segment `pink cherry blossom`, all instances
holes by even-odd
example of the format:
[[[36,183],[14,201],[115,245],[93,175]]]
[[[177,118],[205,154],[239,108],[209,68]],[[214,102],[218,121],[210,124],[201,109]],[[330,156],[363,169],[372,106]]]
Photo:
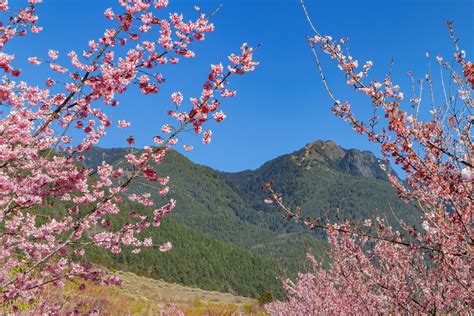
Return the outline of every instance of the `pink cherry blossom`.
[[[53,50],[49,50],[48,52],[48,56],[53,60],[57,60],[58,58],[58,53],[60,52]]]
[[[35,57],[32,57],[28,58],[28,61],[32,64],[36,65],[40,65],[41,64],[41,60],[39,58]]]
[[[221,111],[214,113],[213,116],[216,122],[220,122],[224,120],[226,117],[226,115]]]
[[[167,242],[159,246],[159,250],[162,252],[167,252],[171,250],[172,249],[172,245],[171,242]]]
[[[203,137],[203,141],[202,139],[203,144],[210,144],[211,140],[212,132],[211,130],[207,130],[206,132],[205,130]]]
[[[171,99],[174,105],[178,106],[182,103],[183,99],[183,96],[181,92],[175,92],[171,95]]]
[[[105,17],[110,20],[112,20],[115,16],[114,12],[113,12],[112,8],[108,8],[104,13]]]
[[[273,200],[269,198],[265,199],[264,198],[264,203],[267,204],[273,204]]]
[[[119,120],[118,123],[118,127],[121,128],[126,128],[130,127],[131,123],[123,120]]]
[[[172,132],[173,128],[171,125],[167,124],[166,124],[164,125],[163,125],[161,129],[162,133],[168,134]]]

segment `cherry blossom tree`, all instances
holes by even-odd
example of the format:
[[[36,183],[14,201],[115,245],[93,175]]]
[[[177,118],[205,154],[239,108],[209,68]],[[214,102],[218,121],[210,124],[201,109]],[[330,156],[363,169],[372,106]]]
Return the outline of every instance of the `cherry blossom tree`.
[[[373,63],[369,60],[360,67],[359,62],[349,52],[346,39],[337,40],[319,33],[312,22],[303,1],[300,1],[314,34],[307,38],[324,86],[333,104],[331,111],[352,126],[354,130],[380,146],[381,156],[401,167],[406,175],[406,183],[402,183],[396,176],[390,175],[390,181],[401,199],[415,207],[420,219],[420,225],[411,226],[400,220],[400,229],[395,229],[382,218],[368,219],[357,222],[346,220],[333,224],[322,218],[303,218],[300,209],[288,207],[271,182],[262,187],[270,193],[266,203],[276,203],[285,213],[288,219],[296,221],[310,229],[324,229],[331,249],[327,255],[329,268],[325,269],[311,255],[307,256],[313,267],[313,272],[299,274],[296,282],[285,280],[287,300],[265,306],[271,314],[280,315],[349,314],[426,314],[471,313],[474,295],[473,278],[473,200],[474,160],[471,133],[473,121],[473,109],[472,91],[474,87],[474,67],[460,48],[453,31],[452,23],[448,21],[448,30],[454,46],[454,59],[446,61],[440,56],[435,57],[439,70],[439,81],[433,77],[428,53],[428,71],[417,90],[413,72],[407,72],[412,83],[412,95],[406,103],[399,86],[393,82],[390,72],[383,80],[368,79]],[[320,58],[320,52],[329,56],[338,66],[350,87],[368,97],[374,114],[365,121],[359,118],[361,114],[355,113],[348,102],[338,100],[326,80]],[[434,91],[439,85],[442,97],[437,101]]]
[[[207,16],[196,6],[196,19],[187,21],[179,13],[164,14],[162,9],[168,5],[168,0],[118,0],[120,13],[107,8],[105,15],[109,27],[104,30],[102,37],[90,41],[82,53],[71,51],[67,53],[68,62],[60,62],[60,52],[51,50],[39,57],[33,56],[27,60],[44,76],[44,85],[31,85],[21,80],[22,72],[15,65],[14,53],[8,51],[10,41],[43,30],[38,24],[37,7],[42,0],[0,0],[0,67],[3,72],[0,85],[0,103],[2,107],[0,118],[0,280],[2,312],[51,311],[60,307],[42,300],[42,293],[47,286],[63,286],[66,279],[90,281],[100,284],[119,284],[120,280],[81,260],[89,247],[95,245],[117,254],[126,246],[137,254],[144,247],[157,247],[157,251],[171,250],[171,242],[156,246],[151,239],[139,237],[142,231],[158,227],[163,217],[174,209],[177,202],[171,199],[164,205],[156,205],[150,194],[127,194],[127,187],[140,176],[159,185],[160,194],[165,197],[169,191],[167,175],[158,174],[153,166],[162,163],[165,156],[177,142],[181,131],[190,130],[202,136],[204,144],[210,144],[212,132],[205,127],[210,120],[220,122],[226,117],[221,110],[221,99],[235,96],[236,92],[228,88],[230,77],[253,71],[257,64],[252,57],[254,49],[244,44],[237,55],[229,55],[229,65],[214,64],[203,81],[201,94],[186,101],[180,92],[173,93],[169,102],[169,119],[142,152],[129,154],[125,157],[132,172],[125,172],[104,162],[95,170],[83,167],[83,154],[99,143],[113,123],[105,113],[120,105],[121,96],[135,87],[145,95],[157,94],[165,78],[160,72],[165,64],[178,64],[181,60],[194,58],[195,54],[190,47],[215,29],[209,19],[215,12]],[[120,205],[126,198],[131,203],[148,207],[148,212],[130,212],[128,222],[122,227],[112,227],[110,218],[122,212]],[[121,120],[115,123],[122,129],[131,126],[129,122]],[[52,207],[59,216],[51,216],[43,210]],[[131,135],[126,141],[132,146],[136,140]],[[71,129],[76,129],[79,137],[70,136]],[[185,150],[191,150],[192,146],[184,145]]]

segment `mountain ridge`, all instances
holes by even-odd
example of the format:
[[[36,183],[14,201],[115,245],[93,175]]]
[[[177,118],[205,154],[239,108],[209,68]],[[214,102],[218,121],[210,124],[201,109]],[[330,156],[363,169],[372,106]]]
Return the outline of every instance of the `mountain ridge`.
[[[308,144],[296,152],[289,154],[304,167],[310,169],[315,161],[320,163],[327,164],[331,166],[354,176],[359,176],[380,179],[388,181],[387,173],[397,176],[387,161],[378,158],[370,151],[365,150],[363,151],[353,148],[345,149],[332,141],[326,141],[318,140]]]
[[[306,260],[307,250],[320,259],[328,249],[323,231],[310,232],[299,224],[286,221],[280,210],[264,203],[266,193],[260,190],[260,185],[271,179],[289,206],[300,205],[304,216],[325,217],[332,221],[336,220],[335,212],[336,208],[342,217],[354,220],[382,216],[392,223],[397,224],[392,209],[397,210],[398,217],[414,223],[413,209],[400,201],[389,183],[382,167],[387,165],[370,152],[353,149],[344,149],[332,141],[316,141],[294,152],[279,156],[266,162],[256,169],[237,172],[222,172],[193,162],[179,152],[170,151],[161,165],[156,166],[159,174],[170,176],[170,193],[168,197],[177,200],[177,207],[169,216],[180,225],[184,225],[215,239],[253,253],[259,258],[260,266],[269,266],[263,259],[269,260],[278,265],[282,276],[293,276],[298,271],[304,271],[309,267]],[[108,149],[95,147],[83,154],[85,166],[94,168],[104,160],[112,165],[129,168],[123,157],[131,148]],[[236,288],[235,275],[231,282],[227,282],[223,289],[243,295],[255,297],[264,287],[260,278],[256,284],[248,283],[245,288]],[[196,285],[206,289],[216,289],[217,283],[211,279],[218,276],[208,275],[203,279],[199,279]],[[130,193],[142,193],[150,190],[155,184],[144,185],[136,180],[129,188]],[[130,264],[130,270],[140,273],[144,268],[142,258]],[[155,190],[151,190],[152,196],[158,204],[166,202]],[[274,284],[272,280],[268,280],[268,285]],[[165,263],[172,266],[172,260]],[[137,153],[142,150],[133,149]],[[388,166],[386,170],[393,172]],[[159,273],[155,277],[161,277]]]
[[[335,160],[339,159],[341,170],[346,169],[346,171],[350,172],[350,158],[361,156],[369,160],[371,164],[378,163],[377,165],[371,165],[374,167],[378,166],[377,175],[369,174],[362,172],[359,174],[356,172],[350,174],[355,175],[359,175],[365,177],[372,177],[387,180],[389,179],[381,175],[381,171],[390,173],[398,177],[396,173],[391,167],[389,163],[381,158],[377,158],[375,154],[368,150],[360,150],[356,148],[345,148],[330,140],[323,140],[319,139],[306,145],[299,149],[289,153],[279,155],[263,163],[258,167],[251,169],[246,169],[235,171],[230,171],[220,170],[204,164],[195,162],[190,159],[183,153],[173,150],[171,150],[185,157],[194,164],[220,173],[230,173],[253,172],[259,169],[269,162],[282,157],[290,155],[301,164],[304,165],[299,156],[304,152],[308,155],[308,151],[316,149],[317,153],[321,154],[321,150],[328,149],[330,154],[325,156],[321,162],[324,162],[334,167]],[[90,150],[98,150],[107,151],[107,153],[113,153],[112,157],[104,155],[109,163],[118,160],[123,159],[123,155],[131,151],[138,152],[142,150],[132,147],[113,147],[107,148],[105,147],[95,146]],[[88,166],[96,167],[98,163],[97,161],[90,163],[90,160]],[[85,154],[86,158],[92,156],[89,154]],[[330,157],[335,152],[335,157]],[[326,161],[327,157],[331,161]],[[309,158],[315,158],[314,155]],[[381,169],[380,164],[384,166]],[[359,168],[359,165],[354,166]]]

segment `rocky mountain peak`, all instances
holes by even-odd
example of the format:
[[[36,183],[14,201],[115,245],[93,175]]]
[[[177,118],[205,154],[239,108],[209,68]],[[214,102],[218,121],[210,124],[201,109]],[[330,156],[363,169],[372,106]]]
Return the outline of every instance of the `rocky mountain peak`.
[[[353,149],[346,150],[341,147],[332,141],[325,141],[319,140],[309,144],[300,150],[292,154],[291,157],[297,164],[307,170],[317,167],[321,167],[330,168],[350,174],[354,176],[358,176],[388,180],[387,172],[395,174],[388,163],[376,157],[372,152]]]

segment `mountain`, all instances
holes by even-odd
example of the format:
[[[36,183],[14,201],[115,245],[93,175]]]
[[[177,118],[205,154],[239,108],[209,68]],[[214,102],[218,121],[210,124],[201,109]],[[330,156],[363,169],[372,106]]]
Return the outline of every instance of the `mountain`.
[[[254,298],[267,289],[282,293],[275,275],[290,276],[307,268],[306,251],[312,252],[317,258],[321,258],[328,248],[322,231],[310,232],[298,224],[287,222],[277,208],[263,203],[266,194],[260,190],[260,185],[271,179],[287,205],[300,205],[304,216],[322,217],[331,220],[373,218],[380,215],[395,226],[398,222],[397,218],[413,223],[417,223],[416,212],[412,207],[399,201],[387,180],[386,171],[395,174],[389,165],[369,152],[352,149],[347,150],[330,141],[316,141],[293,153],[281,156],[267,162],[257,169],[233,173],[220,172],[194,163],[181,154],[172,150],[157,168],[161,176],[170,176],[171,191],[169,197],[177,200],[177,206],[163,225],[152,234],[159,238],[167,236],[171,243],[184,238],[180,248],[167,254],[143,253],[136,257],[127,255],[111,256],[98,253],[93,259],[107,265],[134,272],[138,274],[213,290],[223,290]],[[84,163],[93,169],[104,160],[112,165],[129,168],[123,157],[130,149],[106,149],[96,147],[86,153]],[[131,185],[129,192],[150,192],[158,204],[165,202],[151,184],[140,179]],[[199,260],[202,255],[211,256],[212,260]]]
[[[311,168],[324,166],[353,176],[378,179],[388,181],[387,171],[390,175],[395,175],[395,173],[386,161],[376,158],[373,153],[366,151],[360,151],[356,149],[345,150],[332,141],[322,141],[320,140],[307,145],[302,149],[291,155],[298,165],[302,167],[306,170],[310,170]]]
[[[397,218],[405,220],[410,223],[417,223],[417,217],[413,207],[402,202],[398,198],[389,182],[385,170],[395,176],[395,173],[386,162],[375,157],[371,152],[352,149],[346,150],[331,141],[316,141],[293,153],[281,156],[266,163],[256,170],[250,170],[234,173],[221,173],[223,178],[233,190],[239,194],[258,214],[253,216],[249,221],[259,225],[265,225],[275,231],[281,230],[294,231],[302,228],[277,219],[275,215],[275,208],[262,203],[267,194],[257,189],[269,180],[275,182],[275,189],[282,194],[283,199],[287,205],[296,205],[301,206],[303,216],[326,218],[332,221],[336,220],[336,212],[340,219],[357,219],[372,218],[378,216],[385,218],[393,225],[399,224]],[[243,209],[241,217],[247,218],[247,211]]]

